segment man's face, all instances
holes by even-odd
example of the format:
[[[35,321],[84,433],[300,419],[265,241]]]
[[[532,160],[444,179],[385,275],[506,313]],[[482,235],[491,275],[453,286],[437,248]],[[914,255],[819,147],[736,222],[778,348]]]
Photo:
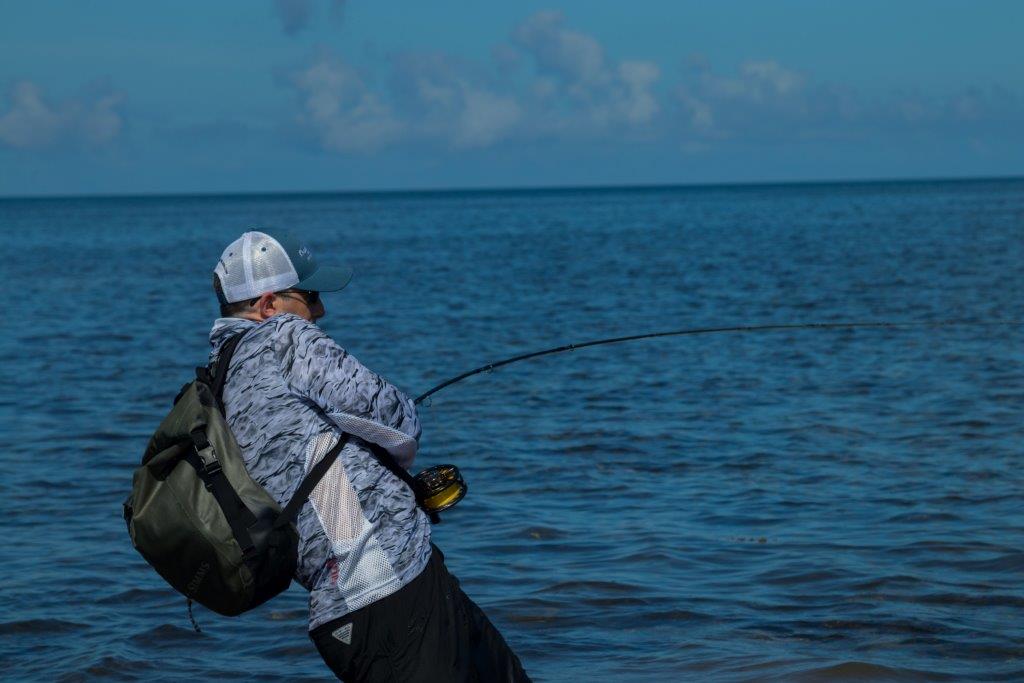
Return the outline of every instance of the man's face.
[[[248,310],[238,316],[257,321],[262,321],[279,314],[286,313],[291,313],[314,323],[325,315],[325,309],[319,293],[300,290],[284,290],[277,292],[267,292],[250,302]]]
[[[287,290],[276,294],[273,304],[279,313],[292,313],[311,322],[315,322],[326,314],[322,299],[318,294],[296,290]],[[316,303],[310,303],[311,298]]]

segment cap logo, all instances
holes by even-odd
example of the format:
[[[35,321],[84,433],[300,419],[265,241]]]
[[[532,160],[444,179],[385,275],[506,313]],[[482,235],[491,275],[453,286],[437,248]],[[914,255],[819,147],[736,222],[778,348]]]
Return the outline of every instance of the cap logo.
[[[309,251],[306,246],[301,246],[298,252],[299,256],[306,259],[311,259],[311,255]]]

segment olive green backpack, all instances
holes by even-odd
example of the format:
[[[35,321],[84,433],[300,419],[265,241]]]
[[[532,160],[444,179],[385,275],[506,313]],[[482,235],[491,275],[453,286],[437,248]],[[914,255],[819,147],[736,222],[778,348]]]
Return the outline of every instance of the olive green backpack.
[[[298,534],[292,521],[317,483],[333,463],[348,438],[345,434],[306,476],[284,509],[247,473],[239,446],[225,421],[222,397],[231,358],[244,332],[227,341],[214,367],[197,368],[197,379],[183,386],[170,412],[150,440],[140,466],[134,471],[132,492],[124,504],[124,515],[133,545],[167,582],[189,599],[225,616],[235,616],[257,606],[288,588],[296,567]]]

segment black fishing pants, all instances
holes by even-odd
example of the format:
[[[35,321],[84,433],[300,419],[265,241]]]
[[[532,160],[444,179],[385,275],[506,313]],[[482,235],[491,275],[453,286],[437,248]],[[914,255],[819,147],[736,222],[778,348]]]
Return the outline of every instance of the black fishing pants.
[[[336,620],[323,624],[311,632],[310,636],[324,660],[336,676],[347,683],[369,681],[443,683],[481,682],[486,683],[530,681],[519,660],[479,607],[462,591],[456,578],[447,571],[440,551],[434,546],[428,564],[418,577],[395,593]]]

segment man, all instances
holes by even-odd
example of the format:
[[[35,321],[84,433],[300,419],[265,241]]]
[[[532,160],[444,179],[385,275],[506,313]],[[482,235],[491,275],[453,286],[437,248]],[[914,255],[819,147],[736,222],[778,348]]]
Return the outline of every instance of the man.
[[[296,579],[310,591],[310,636],[331,670],[346,681],[528,681],[518,659],[480,609],[462,592],[456,579],[446,571],[441,553],[430,542],[430,523],[411,490],[372,454],[369,443],[385,448],[400,466],[409,468],[416,453],[421,429],[414,405],[407,396],[352,357],[314,324],[326,313],[319,293],[342,290],[351,278],[351,268],[319,266],[309,250],[286,232],[263,230],[245,233],[225,249],[214,271],[214,287],[222,310],[210,333],[213,361],[226,341],[245,332],[232,358],[223,397],[226,417],[242,451],[249,474],[282,505],[290,499],[306,473],[347,433],[350,439],[315,489],[295,520],[300,538]]]

